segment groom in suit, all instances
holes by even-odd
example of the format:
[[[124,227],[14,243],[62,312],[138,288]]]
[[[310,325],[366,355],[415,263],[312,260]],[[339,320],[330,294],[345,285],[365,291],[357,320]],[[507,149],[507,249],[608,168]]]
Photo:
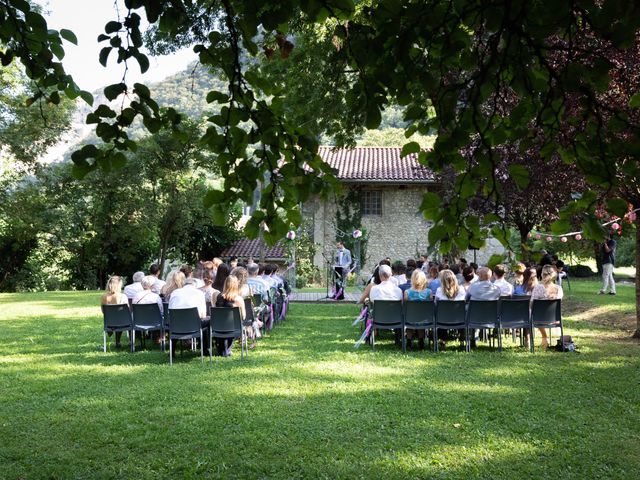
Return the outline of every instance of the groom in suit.
[[[337,251],[335,257],[335,263],[334,267],[335,275],[335,289],[337,293],[342,289],[341,293],[335,297],[337,301],[344,299],[344,287],[346,287],[346,276],[349,271],[352,261],[351,252],[345,248],[343,242],[339,241],[337,243]]]

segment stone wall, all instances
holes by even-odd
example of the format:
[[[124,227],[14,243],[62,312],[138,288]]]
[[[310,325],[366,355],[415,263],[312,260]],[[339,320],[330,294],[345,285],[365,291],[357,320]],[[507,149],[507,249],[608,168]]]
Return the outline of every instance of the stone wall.
[[[383,203],[382,215],[362,215],[362,226],[368,232],[367,260],[362,270],[366,275],[383,258],[390,257],[392,261],[399,260],[405,261],[427,252],[429,222],[425,221],[419,210],[423,195],[428,186],[407,186],[391,185],[389,186],[373,186],[368,189],[381,191]],[[302,214],[313,219],[313,237],[318,249],[314,262],[320,269],[327,265],[325,258],[331,260],[335,251],[336,233],[336,200],[324,202],[317,199],[304,205]],[[503,253],[504,249],[498,241],[490,238],[486,247],[476,252],[476,257],[479,264],[485,263],[493,253]],[[473,261],[473,251],[467,251],[463,256],[469,261]]]

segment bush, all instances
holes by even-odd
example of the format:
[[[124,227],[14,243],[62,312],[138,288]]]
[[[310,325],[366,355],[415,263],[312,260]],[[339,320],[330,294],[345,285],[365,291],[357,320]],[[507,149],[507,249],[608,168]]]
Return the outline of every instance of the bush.
[[[310,260],[305,258],[298,261],[296,267],[296,283],[297,288],[302,288],[309,285],[320,282],[321,276],[321,272]]]
[[[616,266],[624,267],[633,266],[635,265],[636,246],[635,243],[635,235],[631,235],[627,236],[622,236],[618,241],[615,258],[615,262]]]
[[[583,277],[591,277],[597,274],[588,266],[582,265],[569,266],[569,275],[572,277],[582,278]]]

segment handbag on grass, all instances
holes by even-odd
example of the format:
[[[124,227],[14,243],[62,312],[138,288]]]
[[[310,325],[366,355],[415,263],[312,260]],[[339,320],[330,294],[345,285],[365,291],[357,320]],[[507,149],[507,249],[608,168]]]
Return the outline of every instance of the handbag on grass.
[[[559,352],[573,352],[577,351],[577,347],[573,341],[571,335],[564,335],[559,338],[555,347],[555,350]]]

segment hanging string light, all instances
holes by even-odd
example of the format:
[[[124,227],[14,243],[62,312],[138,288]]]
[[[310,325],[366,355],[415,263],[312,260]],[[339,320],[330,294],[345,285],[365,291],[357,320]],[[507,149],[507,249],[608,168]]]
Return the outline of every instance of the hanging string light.
[[[562,243],[566,243],[568,241],[568,237],[572,237],[577,241],[583,240],[583,231],[568,232],[563,234],[555,234],[536,231],[527,233],[527,238],[535,237],[536,240],[540,240],[544,237],[546,242],[553,241],[554,238],[559,238]],[[611,229],[620,233],[622,228],[619,222],[622,220],[619,216],[614,219],[602,224],[602,227],[610,226]],[[624,215],[623,219],[626,219],[630,222],[634,222],[637,216],[637,212],[640,211],[640,207]]]

